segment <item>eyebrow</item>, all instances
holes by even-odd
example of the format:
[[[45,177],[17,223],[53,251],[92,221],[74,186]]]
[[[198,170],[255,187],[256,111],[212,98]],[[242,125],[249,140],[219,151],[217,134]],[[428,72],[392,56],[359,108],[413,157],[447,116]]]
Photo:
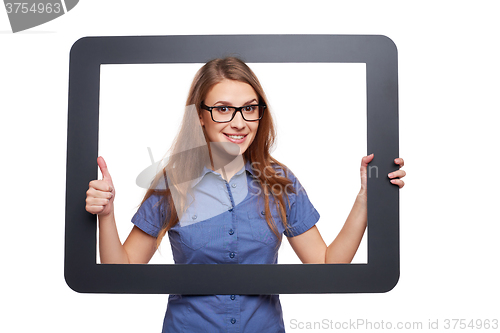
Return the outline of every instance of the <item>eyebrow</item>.
[[[227,101],[218,101],[213,105],[217,105],[219,104],[225,106],[231,106],[232,103]],[[256,103],[259,101],[255,98],[253,99],[248,101],[243,104],[243,106],[245,106],[255,102]]]

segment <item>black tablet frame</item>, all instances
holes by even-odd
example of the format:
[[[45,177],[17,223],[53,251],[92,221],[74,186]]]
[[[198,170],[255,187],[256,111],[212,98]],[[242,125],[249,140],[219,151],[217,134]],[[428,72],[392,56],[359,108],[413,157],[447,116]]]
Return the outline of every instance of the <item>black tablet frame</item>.
[[[100,293],[232,294],[343,293],[368,293],[389,291],[396,285],[399,278],[399,189],[384,176],[395,169],[394,159],[399,156],[398,129],[398,71],[396,46],[388,37],[376,35],[201,35],[197,36],[147,36],[85,37],[75,42],[70,53],[67,156],[65,247],[65,278],[68,285],[77,292]],[[107,64],[196,63],[204,63],[211,59],[235,54],[250,63],[366,63],[367,103],[367,153],[376,153],[371,165],[376,165],[380,176],[368,178],[368,229],[367,234],[368,264],[233,265],[117,265],[96,263],[96,216],[85,212],[85,199],[89,181],[97,178],[97,158],[98,150],[100,65]]]

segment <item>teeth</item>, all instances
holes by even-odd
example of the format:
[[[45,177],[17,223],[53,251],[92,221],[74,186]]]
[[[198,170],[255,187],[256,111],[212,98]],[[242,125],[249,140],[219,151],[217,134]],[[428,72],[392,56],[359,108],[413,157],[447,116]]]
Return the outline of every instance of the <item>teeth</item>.
[[[243,138],[245,137],[242,135],[238,136],[234,135],[226,135],[229,137],[233,139],[239,140]]]

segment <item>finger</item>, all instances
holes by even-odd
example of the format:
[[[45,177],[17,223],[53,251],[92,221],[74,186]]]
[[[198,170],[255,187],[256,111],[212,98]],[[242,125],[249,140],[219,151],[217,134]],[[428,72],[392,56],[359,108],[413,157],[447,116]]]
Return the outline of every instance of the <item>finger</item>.
[[[390,180],[391,183],[398,186],[399,188],[403,188],[403,187],[405,184],[403,180],[399,179],[394,179]]]
[[[373,159],[374,158],[374,154],[373,153],[369,155],[362,158],[361,165],[362,167],[366,167]]]
[[[108,203],[109,205],[109,199],[103,198],[96,198],[88,197],[86,200],[87,206],[106,206]]]
[[[102,198],[110,199],[113,197],[113,193],[110,191],[97,189],[94,187],[89,186],[89,188],[86,193],[88,198],[89,197]],[[108,184],[102,181],[99,182],[102,182],[103,186],[106,190],[107,187],[109,190],[110,186]]]
[[[92,214],[97,214],[101,213],[104,209],[104,206],[93,206],[87,205],[85,210]]]
[[[112,179],[110,174],[109,173],[106,162],[102,156],[99,156],[97,160],[98,165],[101,171],[103,178],[103,180],[107,181],[110,183],[112,183]]]
[[[107,192],[109,193],[113,191],[113,189],[112,185],[107,182],[103,180],[94,180],[89,183],[89,190],[92,189],[97,190],[95,191]]]
[[[404,165],[404,160],[401,158],[396,158],[394,161],[394,163],[399,165],[401,167],[405,166]]]
[[[406,174],[407,173],[403,170],[398,170],[388,174],[389,179],[390,178],[394,178],[398,177],[401,178],[405,176]]]

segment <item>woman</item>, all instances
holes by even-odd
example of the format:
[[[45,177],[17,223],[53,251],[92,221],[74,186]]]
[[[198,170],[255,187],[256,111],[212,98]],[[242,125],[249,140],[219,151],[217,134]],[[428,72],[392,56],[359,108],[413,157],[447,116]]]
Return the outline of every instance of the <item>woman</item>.
[[[132,222],[136,224],[122,246],[117,233],[113,210],[114,190],[112,180],[102,156],[97,159],[104,179],[92,181],[89,186],[86,210],[99,216],[100,257],[102,263],[148,263],[164,235],[168,232],[175,262],[183,264],[209,263],[226,264],[275,264],[283,233],[303,263],[349,263],[354,257],[366,227],[367,215],[366,169],[374,154],[363,157],[361,164],[361,188],[350,214],[336,239],[328,247],[315,225],[319,216],[299,182],[285,166],[271,157],[270,150],[275,138],[274,128],[266,97],[256,76],[240,59],[230,57],[210,61],[199,70],[194,79],[188,97],[186,111],[181,129],[172,147],[170,160],[154,180]],[[192,296],[170,295],[163,327],[163,332],[258,332],[284,332],[284,327],[278,295],[236,295]],[[405,171],[397,170],[388,175],[392,183],[402,188]],[[394,162],[403,167],[403,159],[397,158]]]

